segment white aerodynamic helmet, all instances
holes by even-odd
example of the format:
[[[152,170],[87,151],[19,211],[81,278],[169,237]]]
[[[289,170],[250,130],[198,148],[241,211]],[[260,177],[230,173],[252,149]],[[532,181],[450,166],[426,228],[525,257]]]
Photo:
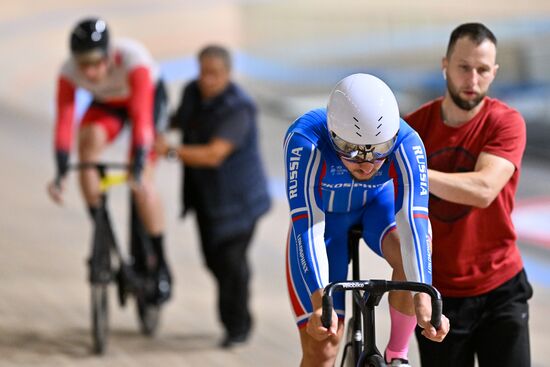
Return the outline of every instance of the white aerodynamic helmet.
[[[356,162],[374,161],[386,158],[391,152],[395,144],[400,124],[400,117],[396,98],[388,86],[381,80],[373,75],[365,74],[353,74],[339,81],[330,95],[327,110],[327,122],[331,140],[338,155],[345,159]]]

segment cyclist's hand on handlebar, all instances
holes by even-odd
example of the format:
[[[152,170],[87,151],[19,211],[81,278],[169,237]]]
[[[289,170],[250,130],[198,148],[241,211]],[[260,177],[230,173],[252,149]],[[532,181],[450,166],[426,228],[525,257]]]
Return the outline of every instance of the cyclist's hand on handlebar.
[[[440,342],[443,340],[449,331],[450,325],[448,318],[441,314],[441,326],[436,330],[434,326],[430,322],[432,310],[431,303],[431,299],[429,295],[424,293],[417,293],[414,298],[415,309],[418,325],[424,330],[420,333],[425,337],[433,341]]]
[[[321,341],[330,337],[337,334],[338,324],[338,318],[336,313],[333,309],[332,314],[331,326],[328,329],[323,326],[321,320],[322,308],[320,307],[315,309],[309,319],[306,329],[307,333],[315,339]]]
[[[61,205],[63,204],[63,194],[65,187],[65,178],[57,178],[49,183],[48,182],[47,189],[48,193],[50,197],[56,204]]]
[[[338,318],[336,312],[332,309],[332,314],[331,325],[328,329],[323,326],[321,318],[322,312],[322,301],[323,289],[320,289],[312,294],[311,299],[313,307],[313,312],[309,319],[306,329],[307,333],[315,339],[319,341],[326,339],[331,336],[337,334],[338,326]]]
[[[57,171],[56,177],[53,181],[48,184],[47,189],[48,193],[50,197],[56,204],[61,205],[63,204],[63,194],[65,187],[65,179],[69,166],[69,152],[60,149],[55,151],[55,156]]]

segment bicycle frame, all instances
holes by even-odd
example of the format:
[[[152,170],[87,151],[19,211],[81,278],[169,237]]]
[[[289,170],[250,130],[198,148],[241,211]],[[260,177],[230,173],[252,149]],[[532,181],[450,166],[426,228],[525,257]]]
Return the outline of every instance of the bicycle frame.
[[[127,170],[130,166],[120,163],[89,163],[72,164],[69,169],[76,170],[93,169],[99,173],[101,197],[100,205],[95,213],[91,255],[89,263],[89,279],[92,290],[92,332],[94,339],[94,351],[99,354],[104,353],[108,331],[108,324],[107,287],[112,280],[118,284],[118,296],[120,305],[125,306],[128,293],[132,293],[135,297],[140,324],[142,332],[147,335],[153,335],[157,328],[159,317],[159,305],[149,303],[148,296],[156,285],[156,281],[151,277],[157,266],[157,260],[154,249],[139,217],[136,203],[132,194],[130,194],[130,253],[132,258],[126,260],[118,244],[109,216],[107,204],[107,192],[111,186],[127,183],[127,174],[107,174],[108,169]],[[113,267],[111,263],[113,253],[118,266]]]
[[[112,251],[114,253],[121,271],[127,271],[126,265],[112,226],[107,207],[107,192],[110,187],[119,184],[124,183],[127,179],[123,176],[107,176],[107,169],[127,169],[128,165],[119,163],[79,163],[69,167],[74,170],[93,169],[97,170],[100,176],[100,189],[102,193],[100,205],[95,215],[94,222],[95,223],[93,235],[90,263],[90,282],[93,284],[105,284],[111,281],[111,276],[112,270],[110,263]]]
[[[405,290],[430,294],[432,302],[432,313],[431,322],[437,330],[441,324],[442,302],[440,293],[430,285],[416,282],[377,280],[360,280],[359,255],[359,241],[362,235],[361,227],[354,227],[349,231],[348,242],[348,247],[352,264],[352,276],[354,280],[334,282],[326,286],[323,297],[322,323],[325,327],[329,327],[332,321],[332,315],[333,305],[332,296],[334,292],[343,291],[352,291],[353,298],[352,309],[352,320],[350,325],[353,329],[351,333],[351,340],[346,343],[342,359],[342,367],[345,361],[347,349],[351,346],[353,355],[354,366],[363,366],[369,359],[380,360],[382,356],[376,345],[375,324],[375,308],[379,303],[383,295],[387,292],[397,290]]]

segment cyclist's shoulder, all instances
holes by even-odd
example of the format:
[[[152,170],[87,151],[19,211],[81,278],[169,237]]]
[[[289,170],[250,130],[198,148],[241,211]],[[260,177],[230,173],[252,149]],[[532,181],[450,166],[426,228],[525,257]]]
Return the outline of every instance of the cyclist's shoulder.
[[[138,41],[134,39],[128,38],[115,38],[112,43],[112,50],[115,52],[121,52],[127,54],[131,54],[150,55],[149,50],[145,46],[145,45]]]
[[[320,108],[318,109],[311,110],[299,117],[291,124],[287,131],[286,135],[287,139],[291,135],[297,135],[302,136],[314,142],[322,142],[328,135],[326,120],[326,109]]]
[[[137,66],[144,66],[148,68],[156,67],[156,64],[147,48],[143,44],[136,40],[128,38],[118,38],[113,40],[112,49],[112,55],[115,65],[124,67],[131,69]]]
[[[300,116],[295,120],[291,126],[291,128],[294,126],[314,126],[323,124],[326,126],[327,113],[325,108],[316,108],[318,109],[313,109],[307,112]]]
[[[59,69],[59,77],[62,77],[71,81],[73,81],[77,74],[77,67],[75,63],[73,58],[69,57],[63,61]]]
[[[400,126],[395,146],[397,150],[397,148],[402,145],[416,144],[421,140],[417,132],[404,120],[400,118]]]

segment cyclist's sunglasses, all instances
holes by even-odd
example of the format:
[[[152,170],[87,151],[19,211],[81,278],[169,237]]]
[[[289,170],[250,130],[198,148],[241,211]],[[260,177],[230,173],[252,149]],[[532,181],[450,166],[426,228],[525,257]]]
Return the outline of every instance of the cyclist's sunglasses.
[[[370,145],[361,145],[350,143],[342,139],[335,133],[332,131],[330,132],[332,144],[338,156],[348,161],[355,163],[363,163],[367,162],[373,164],[385,160],[391,153],[397,139],[397,134],[391,139],[382,143]]]
[[[96,66],[106,59],[107,55],[103,51],[99,50],[93,50],[88,52],[80,54],[75,54],[74,58],[79,68],[85,68],[91,66]]]

